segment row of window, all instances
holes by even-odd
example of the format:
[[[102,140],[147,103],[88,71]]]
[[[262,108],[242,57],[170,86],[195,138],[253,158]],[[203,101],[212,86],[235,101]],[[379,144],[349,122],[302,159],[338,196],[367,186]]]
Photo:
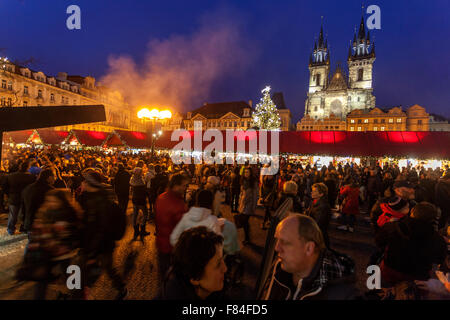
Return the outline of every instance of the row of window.
[[[400,118],[395,119],[391,118],[389,120],[388,118],[388,123],[394,123],[394,120],[397,123],[402,123],[402,119]],[[370,122],[369,119],[364,119],[364,123],[366,124]],[[350,123],[354,124],[356,120],[351,118]],[[373,123],[377,124],[378,123],[378,119],[373,119]],[[358,119],[357,122],[358,124],[362,123],[362,119]],[[380,123],[385,123],[385,119],[380,119]]]
[[[380,126],[380,131],[385,131],[385,127],[383,125],[381,128]],[[355,127],[350,127],[350,131],[355,131]],[[362,131],[362,127],[357,127],[357,131]],[[373,131],[378,131],[378,127],[373,127]]]
[[[211,121],[213,122],[208,122],[206,123],[206,127],[210,128],[221,127],[246,127],[248,122],[246,121],[227,121],[223,122],[215,121]],[[188,123],[188,127],[192,129],[193,125],[192,123]]]
[[[45,78],[41,76],[37,76],[36,75],[35,80],[42,82],[47,83],[50,85],[56,86],[56,80],[55,80],[51,78],[46,81],[46,78]],[[79,90],[77,86],[72,86],[62,83],[60,83],[60,87],[65,90],[70,90],[76,93],[79,93]],[[23,71],[23,76],[30,78],[31,78],[31,76],[29,72],[25,71],[24,73]]]
[[[13,89],[13,85],[12,81],[1,80],[1,87],[2,89],[6,89],[12,91]],[[24,86],[23,93],[23,95],[29,95],[29,88],[28,86]],[[38,98],[43,98],[41,89],[39,89],[38,92]],[[68,87],[64,86],[62,88],[68,90]],[[78,91],[78,89],[77,89],[73,91],[77,93]],[[53,94],[51,94],[51,96],[52,98]],[[50,100],[54,101],[54,97],[53,100],[52,99]]]
[[[325,126],[325,130],[338,130],[341,128],[338,126]],[[302,130],[312,130],[315,128],[312,126],[302,126]]]

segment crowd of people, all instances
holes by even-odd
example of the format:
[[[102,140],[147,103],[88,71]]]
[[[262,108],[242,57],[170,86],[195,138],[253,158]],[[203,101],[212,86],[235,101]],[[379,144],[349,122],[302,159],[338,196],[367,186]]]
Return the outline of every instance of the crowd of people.
[[[263,175],[267,165],[253,164],[234,165],[220,164],[173,164],[168,156],[152,157],[148,154],[105,153],[91,150],[67,151],[60,149],[21,149],[10,152],[0,168],[0,210],[8,213],[7,233],[28,233],[28,240],[23,261],[17,272],[17,279],[36,281],[35,299],[45,299],[49,284],[66,276],[65,269],[68,265],[80,265],[82,272],[82,289],[69,291],[69,298],[86,299],[92,286],[102,273],[108,274],[117,293],[117,300],[127,296],[126,282],[113,264],[113,255],[117,242],[124,237],[127,224],[127,209],[131,200],[133,241],[143,241],[151,234],[147,229],[148,223],[154,223],[160,286],[157,299],[234,299],[226,293],[239,282],[245,267],[240,252],[242,247],[252,243],[250,224],[258,209],[264,214],[261,229],[276,228],[276,258],[260,299],[302,300],[307,299],[346,299],[367,298],[371,295],[355,289],[355,264],[352,258],[334,250],[328,233],[333,215],[339,216],[339,231],[354,233],[358,216],[371,224],[377,249],[368,257],[368,265],[380,265],[383,290],[376,297],[400,296],[400,286],[408,283],[431,295],[448,298],[450,294],[449,281],[442,281],[442,275],[448,275],[449,259],[450,168],[400,168],[394,164],[385,165],[352,163],[322,166],[282,161],[278,175]],[[289,199],[291,204],[287,217],[274,226],[273,213]],[[224,217],[223,204],[230,206],[233,219]],[[244,242],[239,241],[238,228],[243,228]]]

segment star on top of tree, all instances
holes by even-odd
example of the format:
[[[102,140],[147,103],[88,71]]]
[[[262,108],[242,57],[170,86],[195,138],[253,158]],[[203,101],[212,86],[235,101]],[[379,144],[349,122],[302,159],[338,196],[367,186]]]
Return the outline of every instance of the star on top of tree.
[[[270,92],[271,88],[270,86],[266,86],[261,92],[263,93],[268,92]]]

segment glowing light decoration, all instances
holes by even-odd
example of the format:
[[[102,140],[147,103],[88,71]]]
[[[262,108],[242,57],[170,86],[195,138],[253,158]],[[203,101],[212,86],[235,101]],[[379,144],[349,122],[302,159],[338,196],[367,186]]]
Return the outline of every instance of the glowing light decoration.
[[[260,101],[256,106],[255,110],[252,115],[251,126],[259,129],[272,130],[280,130],[281,124],[281,120],[276,106],[273,102],[270,96],[270,86],[267,86],[262,90],[263,96]]]

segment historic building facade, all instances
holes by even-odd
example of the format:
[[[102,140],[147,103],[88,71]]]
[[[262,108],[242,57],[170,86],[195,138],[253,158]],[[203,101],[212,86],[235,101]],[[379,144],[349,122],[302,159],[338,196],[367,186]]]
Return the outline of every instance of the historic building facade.
[[[446,118],[442,116],[434,114],[430,114],[429,129],[429,131],[450,131],[450,126],[449,119]]]
[[[302,118],[300,122],[297,123],[297,131],[346,131],[346,121],[338,117],[333,114],[329,115],[331,116],[321,119],[313,119],[311,116],[307,115]]]
[[[187,113],[183,121],[183,127],[188,130],[194,130],[194,121],[202,121],[202,129],[215,129],[224,130],[228,129],[241,130],[246,130],[251,128],[252,113],[253,111],[252,102],[251,100],[247,102],[242,101],[215,103],[206,103],[201,107]],[[272,100],[277,107],[281,122],[280,130],[285,131],[291,130],[291,112],[286,106],[282,92],[273,93]],[[161,126],[164,129],[170,126],[176,127],[172,119]]]
[[[383,110],[379,108],[356,110],[347,115],[347,131],[425,131],[429,131],[429,116],[423,107],[416,105],[410,107],[404,112],[401,107],[395,107],[388,110]]]
[[[309,87],[307,97],[305,104],[305,116],[309,116],[313,119],[322,119],[327,118],[332,114],[344,120],[347,114],[355,110],[375,107],[375,100],[372,83],[373,77],[373,66],[375,59],[375,48],[370,39],[370,33],[365,31],[364,19],[362,17],[358,35],[355,33],[352,45],[349,48],[347,64],[348,64],[348,74],[344,71],[342,66],[338,63],[332,75],[330,77],[330,53],[328,47],[328,39],[324,39],[323,27],[321,27],[318,41],[315,42],[314,49],[310,56],[309,67],[310,72]]]
[[[0,92],[0,104],[2,107],[7,106],[48,106],[71,105],[95,105],[102,104],[105,106],[106,118],[106,122],[82,124],[70,126],[56,127],[55,130],[66,130],[75,129],[110,132],[115,129],[145,131],[145,125],[137,118],[135,109],[126,103],[120,93],[96,84],[94,77],[71,76],[63,72],[58,73],[57,77],[50,76],[45,74],[41,71],[34,71],[26,67],[23,67],[10,62],[4,62],[0,67],[0,79],[1,83]]]

